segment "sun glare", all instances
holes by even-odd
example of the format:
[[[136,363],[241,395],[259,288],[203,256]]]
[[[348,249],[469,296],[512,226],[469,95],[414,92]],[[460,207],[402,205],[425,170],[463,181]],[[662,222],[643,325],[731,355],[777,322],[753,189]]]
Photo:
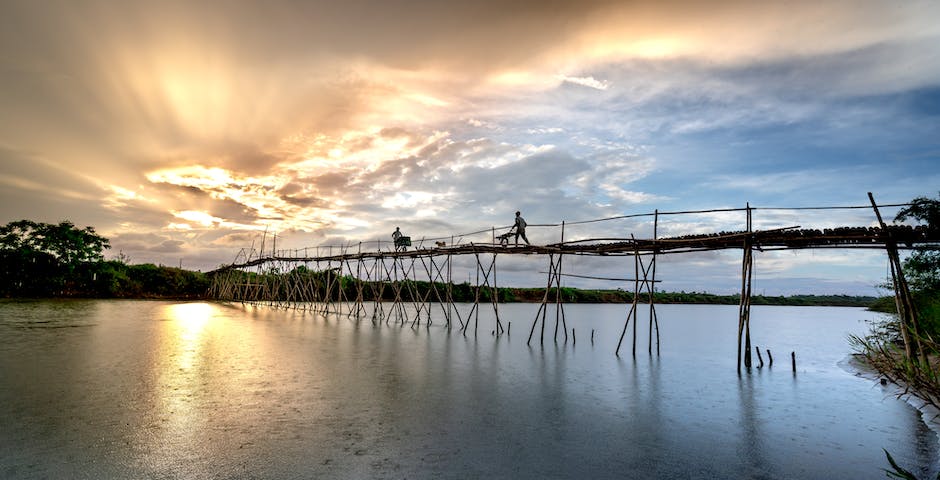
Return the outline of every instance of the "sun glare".
[[[185,370],[192,368],[197,363],[199,356],[202,336],[212,317],[212,307],[206,303],[184,303],[167,306],[167,315],[172,323],[174,329],[177,334],[176,347],[178,354],[178,367]]]
[[[215,217],[206,212],[200,211],[193,211],[188,211],[176,212],[178,211],[171,212],[177,217],[192,222],[194,222],[206,227],[216,224],[220,224],[224,222],[222,218]]]

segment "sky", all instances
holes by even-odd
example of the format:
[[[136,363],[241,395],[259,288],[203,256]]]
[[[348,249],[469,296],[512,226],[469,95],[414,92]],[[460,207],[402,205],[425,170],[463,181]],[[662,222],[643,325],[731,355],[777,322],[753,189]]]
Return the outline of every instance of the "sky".
[[[331,245],[368,249],[398,226],[413,239],[447,237],[447,242],[486,242],[509,226],[517,209],[529,223],[528,238],[537,245],[560,241],[560,224],[643,213],[752,207],[756,229],[875,224],[871,210],[775,210],[771,208],[867,205],[869,191],[884,205],[940,192],[940,3],[862,1],[470,1],[187,1],[1,0],[0,5],[0,224],[21,219],[92,226],[112,243],[105,257],[207,270],[233,262],[241,249],[276,246],[285,250]],[[886,275],[887,259],[882,251],[814,250],[756,254],[754,288],[757,293],[876,294]],[[661,257],[656,267],[660,290],[732,293],[740,289],[741,251]],[[660,216],[658,236],[744,229],[744,212]],[[652,216],[567,226],[564,239],[652,237]],[[547,258],[498,256],[499,285],[544,285]],[[632,259],[570,258],[563,271],[576,275],[633,278]],[[565,285],[627,289],[625,284],[566,277]],[[457,260],[458,276],[473,275],[472,259]]]

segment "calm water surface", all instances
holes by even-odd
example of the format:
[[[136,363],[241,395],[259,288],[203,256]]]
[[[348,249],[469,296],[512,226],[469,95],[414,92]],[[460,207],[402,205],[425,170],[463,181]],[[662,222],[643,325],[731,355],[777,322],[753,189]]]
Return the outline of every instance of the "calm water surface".
[[[736,375],[736,306],[657,306],[662,342],[660,356],[647,355],[646,318],[640,324],[637,357],[630,356],[632,328],[619,358],[614,353],[626,311],[623,305],[567,305],[567,327],[575,329],[576,343],[552,340],[554,320],[550,315],[545,344],[525,342],[537,305],[500,305],[500,317],[511,324],[509,335],[493,336],[492,312],[484,308],[476,335],[445,329],[440,317],[428,328],[301,312],[203,303],[128,301],[0,301],[0,478],[843,478],[885,478],[883,447],[916,474],[936,475],[939,441],[916,410],[894,397],[893,391],[854,375],[846,365],[848,333],[862,333],[875,314],[853,308],[752,307],[752,342],[773,352],[775,365]],[[798,373],[790,372],[790,351],[797,353]]]

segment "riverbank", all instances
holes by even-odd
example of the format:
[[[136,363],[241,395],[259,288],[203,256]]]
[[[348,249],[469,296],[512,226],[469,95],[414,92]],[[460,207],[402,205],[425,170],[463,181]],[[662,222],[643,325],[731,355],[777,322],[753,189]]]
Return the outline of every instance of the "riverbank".
[[[925,425],[937,435],[938,441],[940,441],[940,409],[911,392],[910,386],[887,379],[882,373],[868,362],[863,354],[854,353],[848,356],[844,362],[840,362],[840,367],[857,377],[866,379],[881,385],[886,394],[892,395],[904,401],[920,412]]]
[[[880,300],[876,296],[822,295],[802,294],[789,296],[775,296],[755,295],[751,296],[751,305],[810,306],[870,307]],[[702,292],[682,292],[655,292],[653,297],[654,303],[665,304],[740,305],[740,295],[721,295]],[[633,293],[620,289],[612,290],[582,289],[563,287],[560,292],[562,301],[566,303],[633,303]],[[519,288],[507,287],[498,289],[500,302],[540,303],[546,294],[543,288]],[[638,303],[649,303],[649,294],[641,294],[638,299]],[[554,301],[553,294],[548,301]]]

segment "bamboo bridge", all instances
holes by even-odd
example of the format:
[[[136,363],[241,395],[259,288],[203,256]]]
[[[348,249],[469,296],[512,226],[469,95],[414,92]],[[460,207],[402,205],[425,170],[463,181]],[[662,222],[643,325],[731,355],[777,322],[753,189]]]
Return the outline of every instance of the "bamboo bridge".
[[[913,342],[907,333],[917,331],[917,316],[901,267],[898,250],[940,248],[940,231],[922,226],[886,225],[878,207],[903,207],[907,204],[877,205],[869,192],[870,206],[761,209],[754,207],[640,214],[585,221],[535,226],[560,228],[559,242],[543,245],[510,246],[496,236],[497,227],[452,237],[423,239],[413,250],[402,250],[390,242],[376,241],[338,246],[323,246],[289,251],[265,250],[263,239],[260,249],[242,249],[231,264],[210,272],[210,297],[220,300],[308,310],[326,314],[338,314],[380,322],[431,326],[432,310],[439,308],[447,328],[457,327],[464,335],[471,326],[477,332],[481,306],[490,304],[495,315],[494,335],[509,333],[499,316],[496,260],[499,255],[530,255],[548,259],[547,276],[540,306],[528,332],[529,344],[540,324],[540,343],[544,343],[548,310],[555,309],[554,340],[558,342],[560,322],[564,341],[569,341],[561,287],[562,276],[622,281],[632,285],[632,299],[615,352],[619,356],[629,325],[633,324],[632,352],[635,356],[641,299],[649,314],[648,352],[652,354],[654,342],[659,354],[659,332],[654,300],[658,256],[731,249],[742,249],[741,290],[738,316],[738,369],[751,366],[750,317],[754,251],[833,248],[848,249],[884,249],[888,256],[899,315],[902,321],[905,343]],[[760,210],[823,210],[872,208],[874,225],[816,229],[787,226],[760,230],[754,229],[753,212]],[[742,230],[663,237],[657,236],[660,217],[712,213],[743,212]],[[565,226],[638,217],[652,217],[652,238],[589,238],[565,240]],[[562,273],[563,258],[572,256],[633,257],[633,279],[616,279]],[[454,298],[453,266],[454,257],[473,257],[477,279],[465,294],[472,294],[473,305],[467,315],[461,315]],[[488,233],[489,241],[462,242],[461,237]]]

